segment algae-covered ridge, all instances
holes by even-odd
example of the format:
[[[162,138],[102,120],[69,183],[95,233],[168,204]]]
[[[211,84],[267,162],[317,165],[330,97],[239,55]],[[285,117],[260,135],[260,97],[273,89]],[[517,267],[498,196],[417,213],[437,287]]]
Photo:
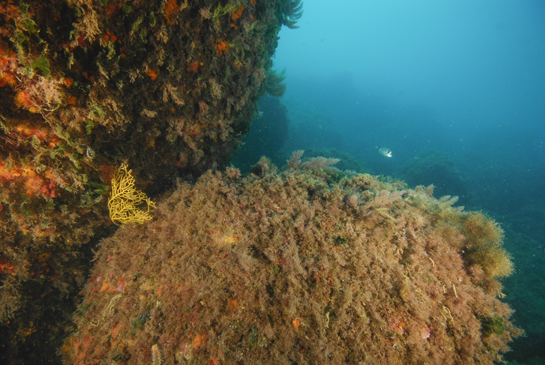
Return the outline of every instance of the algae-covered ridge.
[[[64,344],[63,355],[67,364],[114,360],[129,364],[149,363],[160,358],[166,363],[267,364],[319,363],[346,364],[438,363],[445,364],[476,363],[491,364],[508,350],[507,343],[522,332],[510,322],[511,310],[501,299],[501,285],[496,279],[513,269],[508,255],[501,247],[501,229],[485,215],[453,206],[456,198],[433,199],[431,188],[407,189],[403,182],[384,181],[366,174],[345,173],[332,169],[330,159],[302,160],[297,152],[282,173],[263,157],[247,177],[232,167],[222,172],[207,172],[194,184],[182,183],[159,201],[152,220],[142,225],[129,224],[103,241],[76,320],[77,330]]]

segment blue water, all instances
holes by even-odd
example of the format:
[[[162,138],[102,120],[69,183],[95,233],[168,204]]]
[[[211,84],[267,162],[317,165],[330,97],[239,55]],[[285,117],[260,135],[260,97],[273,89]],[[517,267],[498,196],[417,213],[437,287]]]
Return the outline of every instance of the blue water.
[[[409,176],[412,168],[422,161],[444,165],[454,172],[449,182],[457,179],[458,185],[441,182],[449,195],[463,195],[467,209],[483,210],[501,224],[506,233],[505,246],[512,254],[518,271],[504,282],[506,299],[516,311],[515,322],[527,331],[528,336],[515,342],[511,353],[506,357],[515,363],[543,363],[545,359],[545,262],[545,1],[513,0],[459,0],[455,1],[359,0],[307,0],[297,30],[283,29],[274,61],[276,70],[286,69],[287,90],[282,100],[290,117],[289,138],[283,146],[286,153],[298,149],[331,148],[348,153],[364,164],[366,171],[378,175]],[[436,184],[436,174],[421,175],[415,183]],[[392,158],[384,157],[377,152],[377,145],[392,149]]]

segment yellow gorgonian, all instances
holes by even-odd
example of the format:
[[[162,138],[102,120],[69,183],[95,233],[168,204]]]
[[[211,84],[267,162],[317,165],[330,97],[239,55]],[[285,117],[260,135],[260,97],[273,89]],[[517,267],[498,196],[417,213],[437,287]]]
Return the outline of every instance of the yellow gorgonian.
[[[111,181],[111,191],[108,203],[110,217],[113,222],[124,224],[129,223],[142,223],[147,220],[151,220],[150,208],[155,208],[155,203],[149,199],[145,193],[135,189],[135,180],[132,174],[132,170],[127,170],[127,164],[123,163],[114,174]],[[142,209],[143,204],[146,204],[147,210]]]

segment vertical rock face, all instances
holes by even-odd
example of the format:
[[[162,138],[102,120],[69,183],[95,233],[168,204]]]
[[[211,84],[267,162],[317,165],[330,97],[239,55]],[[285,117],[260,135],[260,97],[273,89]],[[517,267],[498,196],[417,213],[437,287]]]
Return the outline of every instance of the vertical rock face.
[[[36,333],[32,319],[12,320],[22,306],[29,313],[38,313],[49,298],[76,294],[85,277],[86,260],[81,258],[81,244],[87,242],[98,227],[109,221],[105,202],[111,175],[122,162],[127,162],[136,177],[138,188],[153,196],[169,189],[175,176],[197,176],[208,169],[225,164],[256,113],[256,100],[264,91],[266,78],[277,43],[277,33],[288,16],[285,0],[183,1],[67,0],[31,1],[26,2],[4,1],[0,4],[0,204],[0,282],[0,323],[18,323],[24,333]],[[37,279],[44,291],[27,298],[22,292],[32,293]]]
[[[347,364],[439,363],[444,364],[477,363],[490,364],[509,348],[505,344],[521,333],[510,321],[511,310],[497,298],[503,296],[497,278],[509,274],[512,268],[509,256],[501,247],[502,232],[495,223],[479,213],[466,213],[452,206],[455,199],[433,199],[431,189],[401,190],[405,184],[378,180],[368,175],[343,174],[326,166],[317,168],[317,159],[301,162],[299,152],[289,163],[290,168],[281,173],[264,158],[253,168],[251,176],[241,177],[239,171],[229,168],[223,173],[206,173],[195,185],[183,184],[158,202],[153,221],[140,225],[130,225],[103,241],[76,317],[77,331],[65,343],[62,351],[68,364],[93,363],[108,359],[130,364],[150,363],[159,359],[165,363],[266,364],[320,363]]]

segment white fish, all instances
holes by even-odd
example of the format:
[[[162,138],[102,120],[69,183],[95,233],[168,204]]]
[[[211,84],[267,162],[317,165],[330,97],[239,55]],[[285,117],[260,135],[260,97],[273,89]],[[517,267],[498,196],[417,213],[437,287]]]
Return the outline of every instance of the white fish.
[[[379,153],[384,156],[387,157],[392,157],[392,152],[389,148],[383,147],[376,147]]]

